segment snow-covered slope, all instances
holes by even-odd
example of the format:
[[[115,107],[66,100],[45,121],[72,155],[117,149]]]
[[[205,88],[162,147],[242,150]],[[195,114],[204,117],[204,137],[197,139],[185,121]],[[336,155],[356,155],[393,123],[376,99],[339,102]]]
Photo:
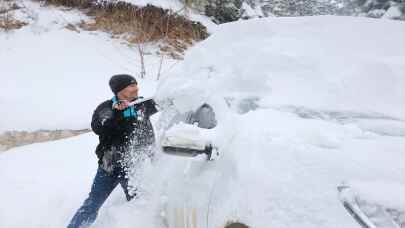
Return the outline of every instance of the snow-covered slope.
[[[396,21],[341,17],[307,17],[303,18],[278,18],[244,21],[223,25],[207,40],[190,50],[181,64],[176,65],[175,70],[159,84],[156,96],[160,102],[170,98],[178,111],[192,110],[203,102],[211,103],[216,112],[219,125],[210,132],[221,153],[221,159],[207,163],[203,157],[187,159],[164,155],[158,151],[155,163],[145,165],[137,180],[141,191],[140,198],[126,204],[122,190],[117,188],[100,212],[95,228],[180,227],[195,223],[197,227],[220,228],[228,221],[240,221],[252,227],[354,228],[359,227],[339,202],[336,188],[343,180],[352,183],[375,202],[403,211],[403,195],[400,191],[405,184],[404,92],[405,84],[405,23]],[[18,148],[0,155],[0,179],[4,181],[0,191],[0,227],[63,227],[85,198],[96,170],[96,160],[93,152],[97,141],[92,133],[70,139]],[[165,111],[154,122],[159,133],[171,113]]]
[[[90,20],[86,16],[77,11],[51,7],[41,7],[38,3],[24,0],[17,3],[24,8],[15,12],[15,17],[30,23],[23,28],[8,33],[0,32],[0,67],[1,71],[0,96],[0,105],[7,108],[0,108],[0,131],[11,130],[66,129],[80,129],[89,127],[89,120],[96,105],[112,96],[108,86],[108,80],[113,74],[122,73],[128,73],[138,76],[141,71],[139,56],[136,48],[127,46],[123,41],[116,39],[111,39],[108,34],[96,31],[92,32],[82,31],[78,33],[64,27],[69,24],[74,24],[83,20]],[[157,72],[159,68],[160,58],[155,55],[145,55],[147,80],[139,79],[141,87],[141,94],[148,97],[155,92]],[[162,73],[163,78],[175,61],[164,59]],[[146,47],[149,51],[153,53],[155,49]]]

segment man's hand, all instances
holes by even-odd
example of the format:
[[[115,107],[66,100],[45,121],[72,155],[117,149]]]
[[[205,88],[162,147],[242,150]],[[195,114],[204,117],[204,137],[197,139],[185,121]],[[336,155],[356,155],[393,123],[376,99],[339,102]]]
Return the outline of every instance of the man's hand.
[[[113,108],[121,111],[122,110],[123,110],[127,108],[128,108],[129,104],[129,102],[125,100],[120,100],[120,102],[114,105]]]

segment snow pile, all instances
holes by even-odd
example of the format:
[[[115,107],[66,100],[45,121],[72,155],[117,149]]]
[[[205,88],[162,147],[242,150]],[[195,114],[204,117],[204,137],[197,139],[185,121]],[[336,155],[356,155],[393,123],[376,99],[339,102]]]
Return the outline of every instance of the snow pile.
[[[387,11],[386,11],[382,17],[383,18],[391,19],[394,18],[400,18],[402,14],[401,10],[399,6],[394,5],[390,7],[389,7]]]
[[[164,98],[168,96],[175,97],[178,103],[199,105],[199,99],[208,100],[220,94],[222,96],[236,93],[236,97],[258,96],[262,98],[261,106],[270,107],[283,107],[288,106],[303,107],[314,110],[344,111],[358,113],[378,114],[401,119],[405,116],[405,89],[405,61],[405,31],[403,22],[391,22],[361,18],[339,17],[326,16],[319,17],[263,19],[244,21],[221,26],[220,32],[216,33],[187,53],[186,61],[173,73],[176,77],[163,83],[159,90],[160,96]],[[176,84],[176,90],[170,89]],[[202,94],[198,96],[191,96],[191,94]],[[211,50],[219,50],[213,54]],[[229,37],[239,37],[234,39]]]

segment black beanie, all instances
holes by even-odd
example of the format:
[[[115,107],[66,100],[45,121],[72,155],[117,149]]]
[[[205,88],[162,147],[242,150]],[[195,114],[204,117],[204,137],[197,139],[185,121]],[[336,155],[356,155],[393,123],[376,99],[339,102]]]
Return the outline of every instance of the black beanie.
[[[135,78],[133,76],[125,74],[120,74],[116,75],[113,75],[110,80],[109,83],[111,89],[114,94],[116,94],[120,91],[128,86],[128,85],[133,84],[137,84],[137,82]]]

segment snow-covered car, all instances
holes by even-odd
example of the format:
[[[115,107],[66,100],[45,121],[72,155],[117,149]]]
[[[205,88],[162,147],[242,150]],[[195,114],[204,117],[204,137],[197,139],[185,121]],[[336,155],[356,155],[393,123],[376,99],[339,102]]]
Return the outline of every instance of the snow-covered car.
[[[208,162],[205,155],[189,158],[161,155],[167,170],[163,204],[165,221],[168,227],[219,228],[237,222],[253,227],[359,227],[360,220],[355,218],[363,212],[363,220],[368,219],[368,227],[404,227],[405,133],[405,108],[403,104],[405,98],[404,55],[404,30],[398,27],[404,24],[358,18],[325,16],[319,17],[258,19],[221,25],[216,33],[190,50],[177,70],[161,82],[155,98],[162,104],[167,104],[159,120],[163,143],[167,146],[167,140],[203,150],[205,145],[213,145],[219,151],[219,158]],[[203,103],[208,103],[214,109],[217,125],[211,129],[203,129],[187,121],[166,129],[174,116],[196,110]],[[380,209],[379,215],[374,217],[370,205]],[[201,139],[199,146],[190,142],[190,138]],[[357,215],[350,212],[350,206],[359,208]],[[386,222],[377,222],[378,216],[386,218]],[[349,197],[348,188],[354,197]]]

